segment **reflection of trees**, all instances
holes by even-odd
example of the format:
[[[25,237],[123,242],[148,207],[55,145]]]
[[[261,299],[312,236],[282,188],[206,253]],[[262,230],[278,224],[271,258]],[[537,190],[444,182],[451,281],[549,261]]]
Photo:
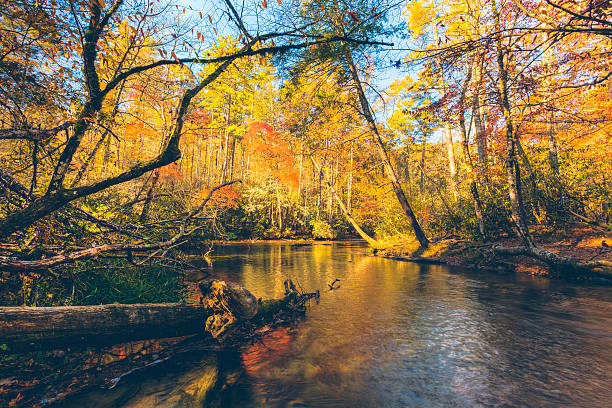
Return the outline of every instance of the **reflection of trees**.
[[[322,289],[321,304],[312,307],[296,331],[265,340],[256,354],[258,361],[248,367],[246,380],[251,394],[288,400],[296,395],[312,406],[329,397],[347,406],[426,405],[468,406],[483,405],[562,405],[574,400],[585,406],[599,405],[596,399],[611,393],[603,387],[612,381],[612,352],[601,333],[610,331],[610,295],[590,289],[578,290],[529,282],[514,283],[509,277],[465,273],[453,274],[447,267],[407,263],[365,256],[360,249],[316,244],[311,247],[295,247],[275,244],[252,248],[249,257],[241,256],[215,270],[233,276],[255,290],[258,296],[279,297],[283,292],[282,282],[289,276],[308,290]],[[336,278],[341,279],[341,289],[326,292],[326,284]]]
[[[120,406],[125,408],[156,407],[164,408],[175,407],[210,407],[245,406],[252,397],[248,385],[244,380],[245,373],[238,351],[211,352],[191,351],[175,357],[171,360],[129,376],[122,380],[117,387],[112,390],[93,391],[67,401],[64,407],[97,407]]]

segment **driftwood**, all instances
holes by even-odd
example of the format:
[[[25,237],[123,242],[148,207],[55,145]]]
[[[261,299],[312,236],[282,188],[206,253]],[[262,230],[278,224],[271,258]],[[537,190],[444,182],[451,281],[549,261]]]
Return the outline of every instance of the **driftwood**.
[[[315,295],[291,291],[282,299],[264,301],[256,299],[248,290],[237,284],[214,280],[199,286],[203,293],[202,304],[117,304],[85,306],[39,307],[0,307],[0,345],[5,344],[9,351],[29,349],[50,349],[59,347],[108,345],[135,340],[174,337],[197,334],[206,334],[219,341],[223,341],[243,329],[245,323],[250,329],[267,324],[280,312],[303,312],[304,303]]]

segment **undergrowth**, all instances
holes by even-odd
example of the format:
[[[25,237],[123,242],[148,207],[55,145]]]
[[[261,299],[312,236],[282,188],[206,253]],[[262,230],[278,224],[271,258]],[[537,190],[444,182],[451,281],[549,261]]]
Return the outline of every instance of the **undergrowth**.
[[[59,306],[90,305],[116,303],[158,303],[181,302],[186,299],[188,292],[181,273],[175,270],[155,265],[134,266],[124,261],[95,261],[91,260],[70,265],[50,271],[35,273],[22,274],[0,278],[0,305],[9,306]]]

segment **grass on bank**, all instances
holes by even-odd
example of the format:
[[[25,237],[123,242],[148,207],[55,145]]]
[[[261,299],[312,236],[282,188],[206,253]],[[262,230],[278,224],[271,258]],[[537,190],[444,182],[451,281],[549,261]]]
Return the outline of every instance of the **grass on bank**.
[[[155,265],[136,266],[120,260],[89,260],[55,269],[51,272],[20,274],[16,276],[0,276],[0,306],[68,306],[119,303],[127,304],[134,303],[163,303],[182,302],[187,298],[188,292],[181,273],[173,269]]]

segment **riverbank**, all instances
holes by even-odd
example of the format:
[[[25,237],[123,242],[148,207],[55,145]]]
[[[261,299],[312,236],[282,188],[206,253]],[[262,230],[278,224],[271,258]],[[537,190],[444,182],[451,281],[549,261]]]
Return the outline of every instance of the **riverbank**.
[[[427,249],[422,250],[417,241],[406,239],[390,239],[383,242],[382,248],[373,250],[373,255],[402,261],[443,264],[460,267],[477,269],[494,272],[514,272],[553,278],[568,278],[580,280],[584,279],[602,281],[612,284],[612,278],[596,272],[590,274],[564,275],[563,271],[555,270],[545,263],[532,257],[521,255],[508,255],[495,251],[495,247],[515,247],[521,245],[517,238],[509,236],[503,236],[491,241],[482,242],[453,238],[449,238],[434,240]],[[612,262],[612,235],[591,229],[577,228],[565,231],[557,231],[546,228],[532,230],[533,236],[542,248],[562,256],[572,257],[584,262],[597,261],[603,261]]]

